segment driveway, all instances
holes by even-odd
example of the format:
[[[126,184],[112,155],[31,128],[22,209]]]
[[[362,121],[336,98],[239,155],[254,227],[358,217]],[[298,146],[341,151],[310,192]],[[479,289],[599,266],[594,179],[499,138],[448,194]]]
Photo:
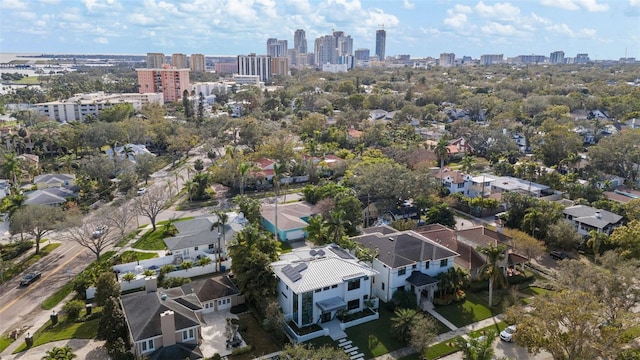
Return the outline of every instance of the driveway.
[[[204,357],[207,358],[211,357],[217,353],[223,357],[231,354],[233,349],[227,349],[225,331],[227,318],[238,319],[237,315],[233,314],[228,310],[221,311],[203,314],[203,319],[205,324],[201,326],[202,343],[201,343],[200,348]],[[241,347],[246,346],[246,344],[243,340]]]

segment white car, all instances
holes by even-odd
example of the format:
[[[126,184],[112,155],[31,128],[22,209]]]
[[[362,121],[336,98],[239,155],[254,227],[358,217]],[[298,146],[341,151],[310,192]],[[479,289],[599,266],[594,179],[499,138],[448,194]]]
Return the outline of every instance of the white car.
[[[517,329],[516,325],[511,325],[503,330],[499,335],[501,340],[508,342],[512,342],[513,338],[513,334],[517,331]]]
[[[92,237],[97,239],[98,238],[99,238],[105,234],[107,232],[108,228],[106,225],[101,225],[96,228],[96,230],[92,233]]]
[[[146,193],[147,189],[144,187],[142,187],[138,189],[136,193],[137,196],[140,196]]]

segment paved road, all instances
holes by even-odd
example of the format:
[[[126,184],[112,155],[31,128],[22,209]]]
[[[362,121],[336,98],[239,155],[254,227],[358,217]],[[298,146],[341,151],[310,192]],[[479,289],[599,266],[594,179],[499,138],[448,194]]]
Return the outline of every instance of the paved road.
[[[545,352],[535,355],[529,354],[525,348],[512,343],[507,343],[498,339],[494,342],[495,358],[500,358],[504,357],[508,359],[519,360],[552,360],[553,358],[550,353]],[[457,352],[441,358],[441,360],[463,360],[462,352]]]

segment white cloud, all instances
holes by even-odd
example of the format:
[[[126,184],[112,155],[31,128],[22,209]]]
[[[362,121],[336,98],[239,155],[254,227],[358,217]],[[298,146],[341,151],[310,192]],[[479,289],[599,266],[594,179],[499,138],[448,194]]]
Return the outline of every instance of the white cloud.
[[[448,8],[447,13],[451,15],[457,13],[469,14],[472,13],[472,8],[468,6],[464,5],[457,4],[453,7],[455,8],[449,9]]]
[[[627,9],[625,11],[625,15],[635,17],[639,17],[640,15],[640,0],[629,0],[629,5]]]
[[[510,36],[518,35],[518,31],[511,25],[507,25],[494,22],[490,22],[480,28],[483,33],[487,35]]]
[[[23,10],[26,9],[26,4],[19,0],[3,0],[0,4],[0,8],[5,9]]]
[[[475,7],[476,12],[482,17],[499,19],[505,21],[516,21],[520,13],[520,9],[508,3],[497,3],[493,5],[485,5],[481,0]]]
[[[258,20],[257,14],[253,6],[253,0],[232,0],[227,3],[226,10],[229,15],[238,19],[245,21],[254,21]]]
[[[133,24],[145,26],[155,24],[155,20],[152,18],[140,13],[133,13],[128,16],[128,20]]]
[[[597,30],[593,29],[584,28],[576,31],[572,30],[567,24],[563,23],[561,24],[555,24],[547,27],[546,29],[551,32],[553,32],[573,38],[581,38],[596,39]]]
[[[415,7],[415,3],[412,3],[408,0],[404,0],[403,3],[403,7],[406,9],[414,9]]]
[[[60,2],[60,0],[38,0],[41,2],[39,3],[51,5],[59,4]]]
[[[373,9],[364,14],[365,18],[365,24],[370,27],[377,27],[382,24],[388,27],[392,27],[397,26],[400,22],[398,18],[394,15],[385,13],[382,9]]]
[[[103,37],[98,37],[94,39],[94,42],[100,44],[108,44],[109,42],[107,38]]]
[[[456,29],[461,29],[465,27],[467,21],[467,17],[466,15],[461,13],[459,13],[451,15],[443,20],[444,24]]]
[[[591,12],[600,12],[609,10],[609,5],[607,4],[598,3],[598,0],[541,0],[541,4],[546,6],[555,7],[561,8],[567,10],[577,10],[582,9]]]
[[[353,0],[350,2],[347,0],[328,0],[328,4],[332,6],[333,3],[341,5],[345,8],[346,11],[351,12],[360,11],[362,8],[361,4],[359,0]]]
[[[288,6],[292,6],[300,13],[306,14],[311,12],[312,8],[308,0],[286,0],[285,2]]]
[[[27,20],[35,20],[37,17],[36,13],[32,12],[19,12],[15,15],[22,19]]]
[[[541,17],[535,14],[536,13],[531,13],[531,17],[534,21],[535,22],[544,25],[551,25],[552,23],[552,21],[546,18]]]

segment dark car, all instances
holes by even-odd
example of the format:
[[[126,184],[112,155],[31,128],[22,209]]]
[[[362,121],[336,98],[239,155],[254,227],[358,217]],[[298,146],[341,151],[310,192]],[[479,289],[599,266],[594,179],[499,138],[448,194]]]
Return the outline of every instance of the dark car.
[[[20,286],[27,286],[39,279],[41,277],[41,273],[37,271],[33,272],[31,272],[25,275],[21,281],[20,282]]]
[[[553,251],[551,252],[550,253],[550,257],[556,260],[563,260],[569,258],[569,256],[565,253],[561,251]]]

